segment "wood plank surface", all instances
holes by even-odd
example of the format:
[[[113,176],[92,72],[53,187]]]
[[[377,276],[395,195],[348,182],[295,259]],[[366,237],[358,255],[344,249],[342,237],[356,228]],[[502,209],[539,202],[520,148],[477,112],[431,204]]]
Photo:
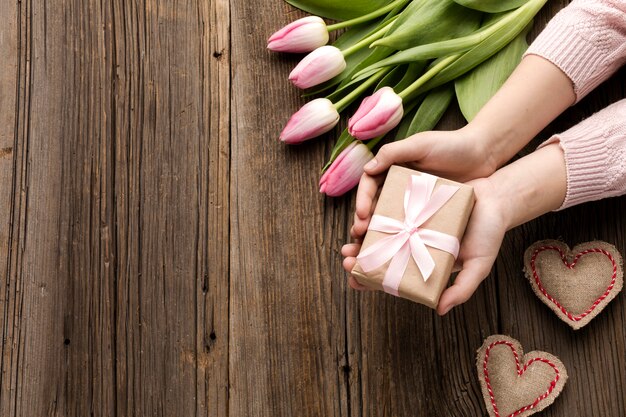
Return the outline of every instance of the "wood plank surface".
[[[17,3],[6,0],[1,0],[0,7],[3,11],[0,17],[0,59],[2,71],[0,71],[0,211],[2,217],[0,224],[0,300],[0,323],[2,330],[0,365],[0,415],[8,415],[15,409],[18,345],[18,333],[20,322],[19,312],[21,307],[21,299],[17,290],[16,275],[12,272],[16,267],[17,244],[19,240],[14,234],[19,234],[19,229],[12,228],[14,215],[19,215],[19,210],[13,207],[19,200],[19,189],[15,186],[20,183],[21,172],[13,168],[18,159],[19,151],[17,137],[18,128],[17,123],[19,113],[24,107],[19,101],[20,94],[17,88],[23,88],[24,82],[18,82],[23,62],[20,46],[20,24]]]
[[[6,218],[2,225],[3,297],[2,381],[0,402],[1,416],[226,415],[228,376],[228,246],[229,224],[228,198],[230,69],[227,60],[218,59],[229,41],[229,2],[173,4],[169,2],[109,3],[66,1],[58,3],[7,2],[2,15],[2,148],[16,147],[2,156],[2,205]]]
[[[232,77],[231,192],[230,346],[230,393],[229,412],[231,416],[348,416],[346,365],[345,304],[345,284],[338,255],[348,227],[348,200],[326,199],[318,193],[318,175],[330,143],[316,142],[297,147],[287,147],[278,141],[278,135],[290,114],[305,102],[286,80],[286,75],[298,58],[271,54],[266,49],[266,37],[279,27],[302,15],[283,2],[265,0],[261,2],[233,2],[231,10]]]
[[[626,197],[620,197],[597,202],[588,203],[559,212],[551,213],[515,229],[507,234],[495,268],[498,285],[501,332],[517,338],[527,350],[544,350],[558,355],[567,368],[569,376],[566,388],[557,402],[541,413],[547,416],[621,416],[626,414],[626,307],[622,293],[605,310],[586,327],[578,331],[574,331],[560,321],[546,306],[539,302],[532,292],[523,272],[523,254],[525,249],[536,241],[544,239],[560,239],[572,247],[580,243],[601,239],[615,245],[622,255],[626,254]],[[540,134],[523,153],[532,151],[537,145],[555,133],[561,132],[612,103],[626,97],[626,67],[622,69],[576,105],[567,110]],[[539,16],[531,37],[567,2],[549,2]]]
[[[548,416],[583,415],[622,416],[626,409],[626,305],[621,294],[591,324],[578,331],[573,331],[566,326],[545,306],[537,301],[523,273],[523,258],[519,255],[533,242],[548,238],[561,239],[572,247],[580,243],[596,240],[602,240],[614,244],[623,256],[626,252],[626,198],[620,197],[597,202],[591,202],[560,212],[548,214],[516,229],[507,235],[496,268],[498,278],[501,313],[502,332],[516,336],[528,350],[537,349],[553,352],[559,356],[568,369],[569,376],[568,385],[558,402],[543,413]],[[626,76],[626,70],[622,69],[574,107],[570,109],[543,132],[538,139],[547,139],[552,132],[562,131],[611,103],[626,96],[626,88],[623,82]]]
[[[360,328],[352,330],[361,333],[355,337],[361,341],[361,357],[354,358],[361,368],[360,389],[361,395],[354,397],[354,407],[367,416],[451,415],[465,416],[480,415],[482,398],[474,373],[475,350],[481,345],[484,338],[498,330],[498,313],[495,284],[491,278],[479,289],[470,302],[441,319],[434,311],[406,300],[391,297],[383,293],[351,294],[361,298],[360,315]],[[452,129],[462,126],[462,116],[456,107],[443,118],[439,127],[443,129]]]
[[[228,295],[228,244],[229,72],[227,51],[229,6],[227,1],[174,3],[165,1],[131,2],[113,2],[111,27],[113,47],[113,128],[114,133],[117,263],[116,358],[117,414],[143,416],[200,415],[225,416],[227,412]]]
[[[360,293],[347,288],[339,253],[352,221],[353,195],[335,199],[318,194],[319,169],[328,156],[339,128],[320,139],[292,148],[277,141],[279,132],[291,114],[305,102],[285,78],[299,57],[267,52],[265,38],[285,24],[304,15],[281,0],[220,0],[177,2],[151,0],[98,2],[91,0],[32,1],[0,0],[0,237],[0,417],[77,416],[261,416],[474,416],[486,414],[474,368],[475,351],[490,334],[505,333],[520,340],[526,350],[543,349],[561,357],[571,376],[561,398],[541,415],[623,417],[626,404],[626,304],[620,295],[589,327],[574,333],[537,300],[521,271],[524,248],[539,239],[561,238],[571,245],[594,239],[610,241],[626,254],[626,198],[610,199],[547,215],[509,232],[493,272],[470,301],[442,319],[428,308],[379,293]],[[626,95],[624,69],[549,126],[520,155],[530,152],[541,141]],[[534,37],[568,0],[551,0],[539,14],[530,37]],[[438,129],[456,129],[464,122],[456,106],[448,112]]]

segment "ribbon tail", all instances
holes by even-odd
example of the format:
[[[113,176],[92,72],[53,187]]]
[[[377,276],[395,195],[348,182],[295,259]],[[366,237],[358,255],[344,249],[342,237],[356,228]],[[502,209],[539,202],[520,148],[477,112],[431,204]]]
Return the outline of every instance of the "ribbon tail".
[[[398,291],[400,284],[406,270],[411,254],[410,246],[408,242],[406,242],[392,259],[386,272],[382,283],[384,291],[389,294],[396,296],[400,296]]]
[[[429,279],[435,267],[435,263],[427,248],[425,243],[417,233],[410,236],[410,247],[412,255],[423,278],[425,282]]]

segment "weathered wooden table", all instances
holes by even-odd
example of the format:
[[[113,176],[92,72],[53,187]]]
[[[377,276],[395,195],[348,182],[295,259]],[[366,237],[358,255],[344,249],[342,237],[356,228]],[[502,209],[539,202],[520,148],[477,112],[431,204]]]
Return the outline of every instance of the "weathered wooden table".
[[[626,416],[626,302],[621,295],[587,328],[574,334],[535,298],[521,271],[524,247],[541,238],[561,238],[570,244],[603,238],[626,251],[626,198],[613,199],[546,216],[509,233],[491,277],[468,303],[442,319],[429,309],[380,293],[363,294],[347,289],[339,252],[351,222],[351,198],[328,199],[317,192],[318,171],[332,147],[332,136],[297,147],[284,147],[276,138],[288,116],[304,102],[285,79],[297,58],[273,55],[265,51],[265,40],[272,31],[302,15],[279,0],[123,1],[62,0],[58,1],[1,0],[0,5],[0,307],[1,317],[0,416],[14,416],[475,416],[485,414],[474,368],[475,351],[489,334],[506,333],[519,339],[526,348],[552,351],[564,360],[571,377],[561,398],[543,414],[549,416]],[[539,135],[541,140],[626,95],[624,69]],[[533,35],[568,1],[552,1],[540,13]],[[457,110],[449,112],[439,128],[456,128],[463,122]]]

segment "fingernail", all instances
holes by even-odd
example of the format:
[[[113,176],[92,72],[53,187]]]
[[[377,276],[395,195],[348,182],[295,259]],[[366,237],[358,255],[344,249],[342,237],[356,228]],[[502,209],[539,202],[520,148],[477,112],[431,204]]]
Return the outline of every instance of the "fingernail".
[[[378,163],[376,159],[375,158],[371,160],[363,167],[367,170],[375,168]]]

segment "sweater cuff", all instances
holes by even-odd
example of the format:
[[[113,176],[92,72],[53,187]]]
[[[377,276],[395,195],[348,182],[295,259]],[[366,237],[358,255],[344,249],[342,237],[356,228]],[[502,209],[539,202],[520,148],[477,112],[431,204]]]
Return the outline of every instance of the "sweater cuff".
[[[598,49],[597,46],[581,35],[580,29],[573,26],[563,19],[553,19],[548,26],[536,39],[528,49],[525,55],[537,55],[549,61],[559,68],[572,82],[577,103],[606,78],[605,71],[598,71],[604,67],[604,62],[606,58],[606,52]]]
[[[615,103],[593,115],[563,133],[555,135],[539,147],[558,142],[564,153],[567,177],[567,190],[565,199],[559,210],[584,202],[626,194],[626,99]]]
[[[564,202],[557,211],[588,201],[597,200],[606,196],[607,180],[606,164],[608,157],[605,140],[597,126],[581,123],[563,133],[553,136],[538,147],[540,148],[555,143],[559,144],[564,153],[567,176],[567,190]]]

